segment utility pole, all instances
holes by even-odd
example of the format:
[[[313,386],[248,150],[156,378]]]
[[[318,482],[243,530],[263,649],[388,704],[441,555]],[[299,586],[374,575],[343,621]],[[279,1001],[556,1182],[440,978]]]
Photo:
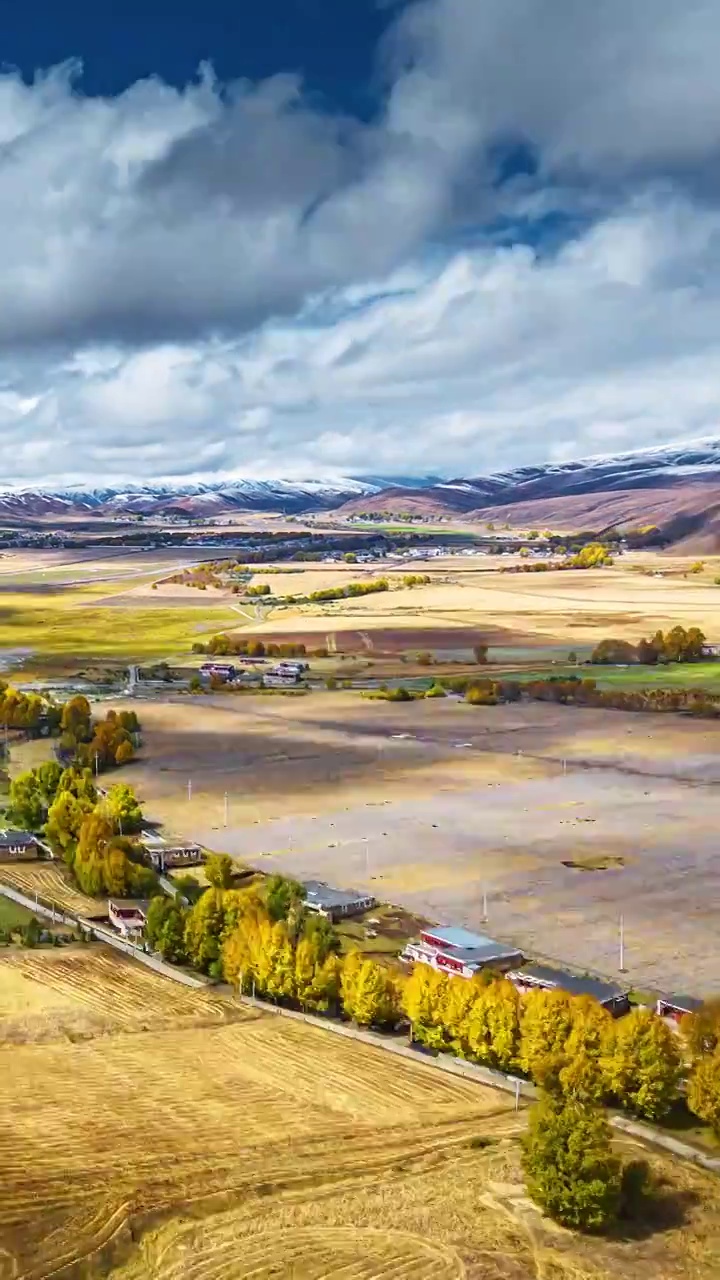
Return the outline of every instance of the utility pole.
[[[229,792],[225,791],[224,796],[224,826],[227,827],[228,825],[228,793]]]
[[[488,913],[487,890],[483,888],[483,922],[487,922],[488,918]]]
[[[621,913],[619,921],[619,969],[621,973],[625,973],[624,940],[624,917]]]
[[[98,752],[95,752],[94,761],[95,759],[95,772],[96,782],[99,774],[99,756]]]
[[[192,799],[192,779],[188,779],[187,789],[188,795],[188,801],[190,802]]]

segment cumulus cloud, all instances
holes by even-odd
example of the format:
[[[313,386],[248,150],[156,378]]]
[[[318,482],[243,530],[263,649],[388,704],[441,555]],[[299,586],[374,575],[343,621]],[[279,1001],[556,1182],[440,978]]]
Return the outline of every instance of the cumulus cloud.
[[[207,66],[182,90],[148,79],[112,99],[87,98],[76,89],[74,65],[53,69],[28,86],[13,74],[0,75],[0,419],[8,482],[258,474],[425,470],[461,473],[715,431],[712,394],[720,318],[716,184],[720,146],[720,10],[709,0],[611,0],[550,5],[540,0],[422,0],[400,11],[382,53],[384,89],[371,122],[335,115],[308,102],[298,78],[283,72],[261,83],[220,86]]]

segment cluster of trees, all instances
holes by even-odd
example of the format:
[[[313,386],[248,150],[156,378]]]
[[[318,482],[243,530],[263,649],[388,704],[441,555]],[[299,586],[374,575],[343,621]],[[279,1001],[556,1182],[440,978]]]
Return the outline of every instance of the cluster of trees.
[[[712,1128],[716,1136],[720,1138],[720,1000],[716,999],[706,1003],[698,1013],[687,1015],[683,1020],[681,1026],[692,1065],[688,1083],[687,1098],[689,1109]]]
[[[426,574],[407,574],[403,576],[402,581],[404,586],[410,588],[416,586],[429,584],[431,580],[430,575]]]
[[[197,642],[192,645],[192,652],[206,654],[213,656],[296,657],[305,657],[307,653],[306,646],[302,643],[287,642],[277,643],[245,638],[238,635],[222,633],[214,636],[206,643]],[[327,648],[312,650],[313,657],[327,657]]]
[[[602,567],[613,563],[612,555],[607,545],[597,542],[585,544],[578,552],[571,556],[558,567],[562,568],[583,569]]]
[[[474,677],[459,677],[437,681],[444,689],[464,695],[466,701],[473,705],[490,706],[520,701],[524,697],[533,700],[562,704],[651,713],[682,712],[701,718],[717,718],[720,714],[720,696],[706,690],[695,688],[629,688],[599,689],[594,679],[570,675],[550,677],[521,683],[513,680],[493,680]],[[405,690],[399,700],[413,700],[414,695]]]
[[[223,588],[225,584],[223,579],[216,573],[211,565],[199,565],[195,568],[177,573],[161,580],[162,583],[180,584],[189,588],[195,588],[201,590],[205,590],[209,587],[217,589]]]
[[[389,581],[385,578],[365,582],[353,582],[341,587],[321,589],[310,593],[307,597],[308,602],[324,602],[347,598],[358,597],[379,592],[389,591]]]
[[[699,627],[693,626],[687,629],[679,625],[664,633],[659,629],[650,639],[642,639],[636,646],[625,640],[609,639],[601,641],[591,654],[591,663],[618,665],[638,663],[644,665],[694,662],[702,659],[707,637]]]
[[[142,827],[142,810],[132,789],[123,782],[110,787],[105,797],[99,797],[91,770],[74,765],[64,768],[58,761],[48,761],[14,779],[10,786],[9,820],[25,829],[44,832],[54,852],[64,860],[82,891],[92,896],[105,892],[114,896],[146,896],[157,889],[157,876],[142,864],[142,851],[130,837]]]
[[[47,726],[50,733],[57,731],[60,719],[60,709],[56,705],[47,702],[40,696],[32,693],[26,694],[11,687],[5,682],[0,680],[0,724],[4,727],[27,730],[31,732],[37,731],[41,722]]]
[[[255,598],[270,596],[271,592],[271,588],[269,584],[265,583],[260,583],[249,587],[248,587],[245,593],[248,597]]]
[[[507,1072],[520,1072],[540,1086],[583,1103],[615,1102],[635,1114],[651,1120],[661,1120],[676,1100],[682,1071],[682,1049],[675,1034],[652,1011],[638,1010],[617,1021],[591,996],[570,996],[562,991],[534,991],[522,996],[510,981],[482,974],[474,979],[451,978],[419,964],[404,985],[401,1004],[410,1022],[414,1038],[431,1047]]]
[[[135,711],[126,710],[119,712],[110,709],[103,720],[93,720],[88,700],[82,695],[77,695],[62,705],[60,724],[61,733],[59,747],[62,756],[82,768],[91,768],[98,772],[128,763],[135,755],[134,736],[141,728]]]

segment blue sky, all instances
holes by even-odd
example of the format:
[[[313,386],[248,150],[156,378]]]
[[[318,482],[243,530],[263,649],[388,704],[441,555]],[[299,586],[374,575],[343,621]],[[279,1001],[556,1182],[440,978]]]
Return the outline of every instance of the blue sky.
[[[222,0],[143,1],[27,0],[2,17],[0,89],[0,421],[5,483],[18,485],[348,474],[471,474],[717,434],[720,355],[720,7],[712,0],[566,0],[429,0],[376,4],[369,0],[266,0],[257,6]]]

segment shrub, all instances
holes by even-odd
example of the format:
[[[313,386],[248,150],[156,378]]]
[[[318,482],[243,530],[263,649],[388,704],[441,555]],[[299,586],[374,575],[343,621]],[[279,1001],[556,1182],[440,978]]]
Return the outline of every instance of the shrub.
[[[611,1224],[618,1217],[621,1197],[621,1180],[620,1161],[612,1154],[610,1128],[603,1112],[577,1102],[547,1096],[531,1110],[528,1134],[524,1142],[523,1166],[526,1176],[528,1195],[548,1214],[566,1227],[587,1231],[599,1231]]]

